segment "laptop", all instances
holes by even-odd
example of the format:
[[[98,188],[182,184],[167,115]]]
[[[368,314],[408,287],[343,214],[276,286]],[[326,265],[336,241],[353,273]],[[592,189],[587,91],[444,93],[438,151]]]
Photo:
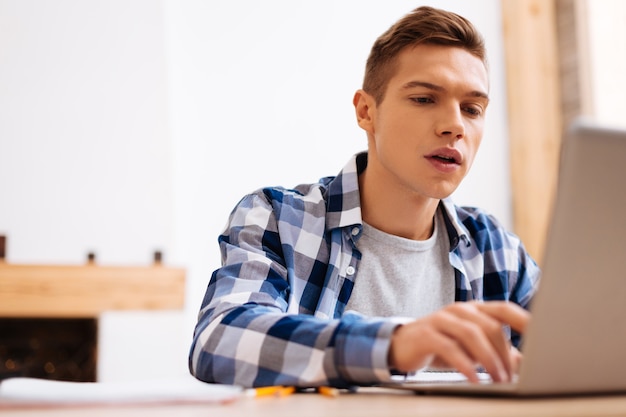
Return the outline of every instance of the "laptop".
[[[519,373],[512,383],[495,383],[486,375],[481,376],[481,383],[470,383],[458,373],[422,372],[412,379],[383,384],[388,387],[412,390],[417,393],[510,396],[539,396],[626,393],[626,129],[600,126],[588,120],[578,119],[567,129],[561,148],[558,187],[546,244],[540,284],[531,307],[532,319],[523,338],[523,359]]]

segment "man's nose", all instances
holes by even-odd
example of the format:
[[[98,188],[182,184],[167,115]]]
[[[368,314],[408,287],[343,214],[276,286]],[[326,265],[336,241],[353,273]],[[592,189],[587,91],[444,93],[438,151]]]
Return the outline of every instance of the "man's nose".
[[[448,110],[442,113],[437,132],[440,136],[451,137],[458,139],[464,138],[465,134],[465,127],[462,115],[460,109],[457,108],[453,110]]]

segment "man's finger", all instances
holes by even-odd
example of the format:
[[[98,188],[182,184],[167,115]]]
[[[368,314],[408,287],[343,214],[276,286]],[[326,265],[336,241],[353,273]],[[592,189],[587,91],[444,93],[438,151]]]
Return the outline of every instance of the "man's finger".
[[[513,329],[520,333],[524,333],[528,325],[531,316],[529,312],[515,303],[503,301],[488,301],[490,302],[476,303],[478,309],[504,324],[508,325]]]
[[[443,315],[439,322],[441,332],[456,340],[471,357],[475,361],[481,364],[492,376],[497,381],[507,381],[512,373],[509,344],[504,335],[499,321],[477,309],[472,305],[463,303],[452,307],[449,311],[453,314],[449,317]],[[448,320],[443,321],[444,317]]]

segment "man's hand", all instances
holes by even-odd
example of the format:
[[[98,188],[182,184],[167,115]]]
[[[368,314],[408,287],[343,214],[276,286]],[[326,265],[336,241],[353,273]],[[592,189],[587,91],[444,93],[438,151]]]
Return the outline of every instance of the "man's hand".
[[[503,382],[510,381],[518,366],[522,356],[512,347],[502,329],[502,325],[507,325],[520,333],[524,332],[530,319],[530,313],[514,303],[501,301],[481,302],[459,302],[452,304],[433,314],[398,327],[392,336],[389,354],[389,366],[403,372],[410,372],[421,368],[431,363],[435,358],[462,373],[472,382],[478,382],[476,366],[481,365],[491,376],[494,381]]]

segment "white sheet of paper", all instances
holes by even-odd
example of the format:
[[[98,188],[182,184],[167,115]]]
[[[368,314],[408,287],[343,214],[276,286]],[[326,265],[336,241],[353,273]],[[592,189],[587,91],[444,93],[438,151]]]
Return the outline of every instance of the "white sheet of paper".
[[[74,382],[19,377],[3,380],[0,384],[0,408],[7,406],[28,405],[32,406],[41,405],[73,405],[96,404],[134,404],[157,403],[223,403],[233,401],[242,396],[244,392],[243,388],[237,386],[205,383],[192,377],[188,378],[153,380],[146,380],[115,382]]]

